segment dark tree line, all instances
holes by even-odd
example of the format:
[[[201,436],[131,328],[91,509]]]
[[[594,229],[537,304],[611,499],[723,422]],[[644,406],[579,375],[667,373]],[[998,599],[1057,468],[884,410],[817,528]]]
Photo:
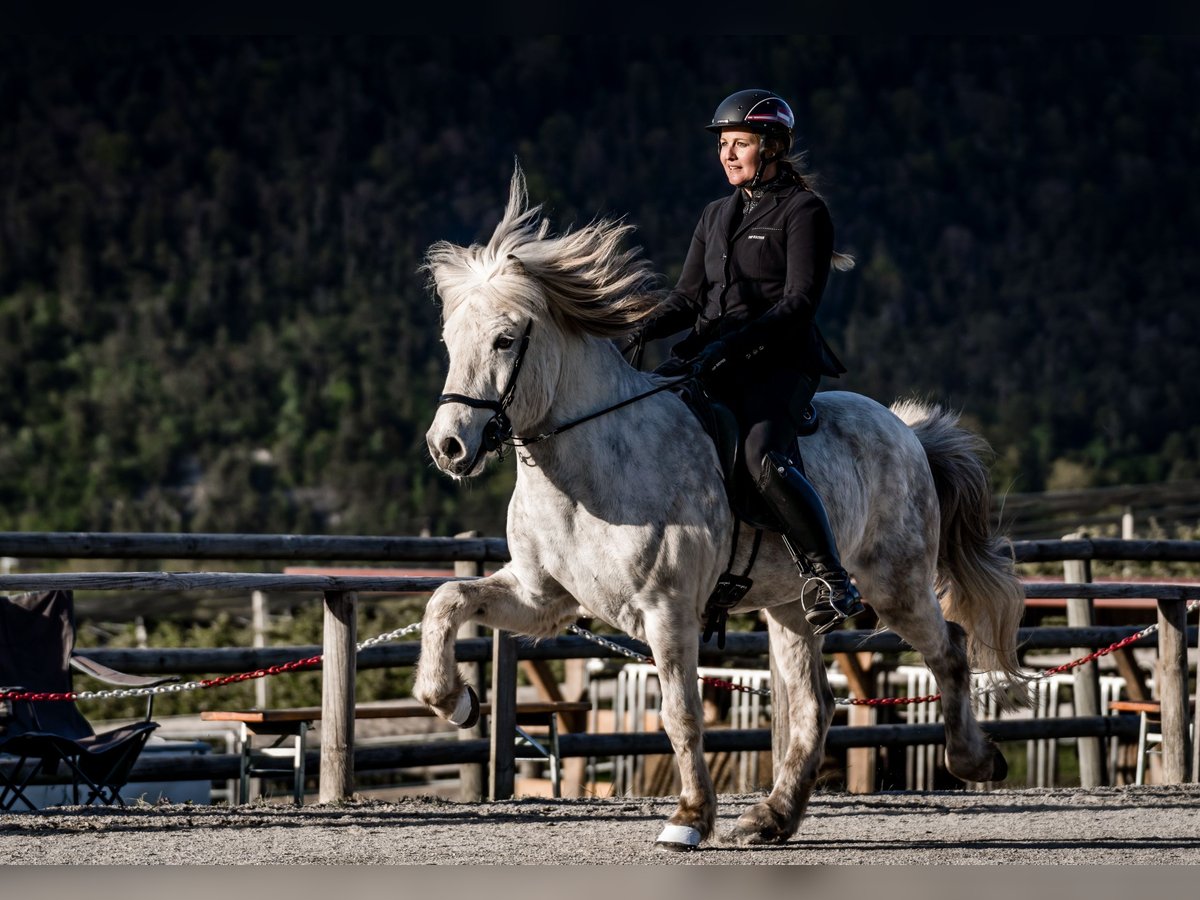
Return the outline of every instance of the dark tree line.
[[[667,283],[676,274],[700,208],[725,190],[704,125],[719,99],[742,86],[769,86],[795,101],[802,143],[837,222],[839,248],[856,255],[858,268],[830,281],[820,321],[851,370],[837,385],[886,401],[915,394],[953,405],[996,446],[995,487],[1016,490],[1200,477],[1200,415],[1190,393],[1198,380],[1200,187],[1190,171],[1200,156],[1200,57],[1195,39],[1037,38],[72,38],[0,38],[0,529],[408,532],[501,531],[512,463],[477,485],[456,487],[433,471],[422,441],[444,373],[437,310],[416,270],[430,242],[481,240],[498,218],[514,157],[526,168],[531,192],[559,229],[600,216],[625,217]]]

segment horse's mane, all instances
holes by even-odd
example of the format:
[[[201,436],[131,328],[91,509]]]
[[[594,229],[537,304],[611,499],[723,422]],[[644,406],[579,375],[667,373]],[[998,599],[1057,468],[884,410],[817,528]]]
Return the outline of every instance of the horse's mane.
[[[510,193],[505,212],[487,244],[463,247],[444,240],[434,243],[427,252],[423,266],[443,303],[443,317],[447,319],[467,296],[482,292],[489,294],[498,308],[507,307],[537,319],[545,311],[563,324],[600,337],[615,338],[630,332],[658,302],[657,279],[638,247],[621,250],[621,242],[635,228],[618,221],[597,219],[576,231],[549,237],[549,222],[541,217],[541,205],[529,207],[524,174],[517,164],[510,183]],[[529,291],[529,277],[539,284],[542,291]]]

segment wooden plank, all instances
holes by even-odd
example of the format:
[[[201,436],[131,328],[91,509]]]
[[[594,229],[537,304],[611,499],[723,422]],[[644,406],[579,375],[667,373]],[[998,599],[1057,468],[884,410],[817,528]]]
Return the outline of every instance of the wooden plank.
[[[520,660],[519,667],[520,671],[524,673],[543,699],[553,702],[561,702],[563,698],[560,687],[547,661],[543,660]]]
[[[1192,746],[1193,754],[1191,770],[1191,782],[1200,782],[1200,723],[1200,707],[1200,641],[1198,641],[1197,649],[1198,653],[1198,665],[1196,683],[1196,691],[1193,703],[1193,723]]]
[[[490,741],[491,753],[489,771],[489,800],[511,799],[515,786],[515,755],[514,740],[516,718],[517,645],[512,636],[505,632],[496,629],[493,638],[492,673],[491,695],[493,708],[490,718]]]
[[[450,741],[357,748],[354,755],[356,771],[368,771],[485,761],[490,750],[486,741],[461,742]],[[1099,735],[1136,739],[1138,727],[1136,716],[1104,716],[1092,718],[1023,719],[981,723],[981,727],[997,741]],[[235,754],[143,754],[133,768],[132,781],[237,778],[239,757]],[[663,732],[645,732],[637,734],[595,734],[561,735],[559,747],[564,758],[637,754],[671,754],[668,737]],[[830,730],[826,746],[830,749],[858,746],[925,744],[945,742],[942,724],[914,726],[902,725],[855,728],[836,726]],[[770,748],[770,729],[739,731],[721,729],[707,732],[703,741],[706,751],[762,751]],[[308,759],[313,765],[318,761],[314,752]]]
[[[1187,643],[1185,638],[1186,618],[1186,605],[1178,601],[1162,600],[1159,606],[1159,654],[1160,676],[1158,680],[1162,720],[1162,769],[1164,782],[1171,784],[1182,783],[1188,780],[1191,757],[1189,736]]]
[[[536,688],[545,701],[560,704],[566,703],[563,692],[547,660],[523,660],[519,659],[519,668]],[[577,733],[587,730],[586,713],[591,708],[589,703],[584,703],[582,710],[562,712],[558,726],[561,733]]]
[[[93,573],[19,574],[0,575],[0,591],[36,591],[56,589],[129,591],[154,591],[217,590],[241,593],[254,590],[292,592],[355,591],[360,592],[413,593],[431,592],[448,581],[463,580],[455,578],[387,576],[335,576],[308,574],[177,572],[147,572],[113,573]],[[1118,583],[1075,584],[1028,582],[1024,586],[1028,598],[1107,598],[1200,599],[1200,584]],[[825,639],[838,637],[848,632],[831,632]]]
[[[304,535],[112,533],[59,532],[0,532],[0,555],[22,558],[197,560],[201,559],[306,560],[370,560],[408,562],[452,562],[463,560],[501,562],[509,560],[507,542],[502,538],[473,537],[469,538]]]
[[[320,706],[273,709],[226,710],[209,710],[200,712],[200,719],[204,721],[215,721],[257,723],[261,724],[276,722],[282,723],[321,720],[323,711]],[[355,706],[354,719],[413,718],[431,718],[437,715],[432,709],[421,705],[385,705],[381,706]],[[589,711],[591,705],[586,701],[556,703],[538,701],[516,704],[516,714],[576,713]],[[481,704],[481,716],[491,714],[491,704]]]
[[[460,767],[459,799],[463,802],[481,802],[486,794],[486,767],[478,764],[468,764]],[[486,680],[486,664],[481,660],[468,667],[469,675],[468,680],[481,700],[487,700]],[[485,573],[483,562],[474,560],[457,560],[454,566],[454,575],[465,578],[482,577]],[[458,740],[479,740],[486,737],[483,715],[473,727],[458,730]],[[457,637],[461,640],[479,638],[483,636],[481,625],[473,621],[466,621],[459,629]],[[479,532],[469,531],[455,535],[458,540],[470,540],[480,537]]]
[[[1158,701],[1144,701],[1118,700],[1109,702],[1109,712],[1149,713],[1157,716],[1161,711],[1161,703]]]
[[[1118,673],[1125,681],[1125,690],[1130,700],[1137,701],[1147,701],[1151,699],[1151,694],[1147,683],[1146,674],[1138,663],[1131,648],[1126,647],[1115,651],[1111,655],[1117,667]]]
[[[363,576],[336,576],[304,574],[179,572],[138,572],[134,573],[81,573],[0,575],[0,591],[86,590],[133,591],[175,591],[204,590],[242,593],[257,590],[265,591],[322,593],[332,591],[404,593],[429,593],[448,581],[462,580],[448,577]]]
[[[869,699],[875,696],[871,678],[868,673],[872,654],[858,653],[837,653],[833,655],[837,661],[842,672],[846,675],[852,695],[861,699]]]
[[[877,749],[872,747],[858,747],[847,750],[846,790],[853,794],[868,794],[874,792],[876,779]],[[858,698],[867,699],[874,697],[873,681],[870,672],[873,653],[840,653],[835,655],[841,669],[846,674],[852,694]],[[877,719],[874,708],[863,706],[851,706],[848,711],[848,724],[855,727],[873,725]]]
[[[1078,559],[1121,561],[1200,561],[1200,541],[1170,540],[1126,540],[1111,538],[1090,538],[1069,540],[1030,540],[1012,542],[1016,562],[1045,562]]]
[[[1093,661],[1075,668],[1073,675],[1073,701],[1075,714],[1079,716],[1100,715],[1098,664]],[[1076,745],[1082,788],[1094,788],[1103,785],[1105,778],[1104,748],[1098,738],[1079,738]],[[1068,627],[1090,627],[1094,625],[1093,600],[1084,597],[1066,599]],[[1065,582],[1090,583],[1092,579],[1090,560],[1067,560],[1063,562]],[[1074,659],[1088,655],[1088,649],[1075,647],[1070,650]],[[1077,537],[1069,535],[1064,537],[1064,541]]]
[[[365,560],[403,562],[453,562],[464,560],[503,562],[510,558],[504,538],[473,538],[301,535],[45,532],[0,532],[0,555],[21,558],[199,560]],[[1043,540],[1013,542],[1017,562],[1051,561],[1078,558],[1141,561],[1148,560],[1200,561],[1200,541],[1092,539],[1068,542]],[[1004,502],[1006,510],[1014,510],[1022,495],[1009,495]],[[1105,502],[1116,505],[1130,502],[1127,496],[1113,496]],[[1172,498],[1178,499],[1176,483],[1166,487]],[[1132,489],[1135,501],[1143,496],[1144,486]]]
[[[318,655],[322,648],[310,645],[260,648],[134,648],[84,649],[78,654],[128,674],[228,674],[263,669]],[[1139,632],[1140,626],[1098,626],[1084,629],[1060,627],[1021,628],[1017,640],[1023,650],[1075,647],[1103,648]],[[605,649],[579,637],[565,636],[534,642],[518,642],[517,648],[520,659],[576,659],[619,657],[618,652]],[[910,649],[896,634],[846,629],[826,635],[824,653],[864,650],[892,654]],[[418,641],[409,640],[369,647],[358,655],[359,670],[416,665],[420,650]],[[767,651],[766,633],[730,632],[725,656],[763,656]],[[491,639],[482,639],[456,642],[456,657],[460,662],[491,659]],[[607,636],[616,644],[637,649],[638,642],[625,636]],[[1152,634],[1136,641],[1129,647],[1156,647],[1157,640]],[[1197,640],[1197,626],[1188,627],[1188,641]],[[724,657],[712,656],[714,663]]]
[[[354,726],[357,625],[357,596],[351,592],[327,592],[325,596],[324,649],[322,680],[322,718],[324,722],[321,741],[319,798],[321,803],[341,802],[350,798],[354,791]]]
[[[564,798],[579,798],[585,796],[585,784],[587,776],[587,760],[578,757],[561,763],[561,793]],[[565,660],[564,667],[565,676],[562,690],[564,697],[574,701],[580,701],[588,695],[586,665],[586,661],[582,659]],[[562,733],[585,732],[589,726],[591,703],[588,704],[589,711],[562,717]]]

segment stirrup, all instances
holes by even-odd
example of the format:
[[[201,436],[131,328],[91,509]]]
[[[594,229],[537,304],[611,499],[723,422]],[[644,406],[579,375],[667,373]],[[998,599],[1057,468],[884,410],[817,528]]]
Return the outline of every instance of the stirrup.
[[[845,587],[837,601],[834,600],[835,594],[833,587],[826,578],[815,574],[806,579],[802,589],[802,597],[812,582],[817,582],[816,597],[812,605],[804,609],[806,619],[812,628],[815,635],[823,635],[847,620],[866,611],[860,594],[847,575],[843,576]]]

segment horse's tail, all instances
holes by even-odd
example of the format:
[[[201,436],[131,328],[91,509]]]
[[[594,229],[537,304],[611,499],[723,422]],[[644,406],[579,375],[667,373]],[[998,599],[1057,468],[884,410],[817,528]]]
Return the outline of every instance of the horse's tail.
[[[1012,690],[1000,691],[997,697],[1003,707],[1023,705],[1027,702],[1026,678],[1022,675],[1017,655],[1017,634],[1025,603],[1023,587],[1015,571],[1011,546],[993,528],[987,462],[993,452],[984,438],[959,426],[957,414],[912,400],[893,404],[892,411],[913,429],[926,453],[936,488],[941,513],[937,588],[946,619],[960,623],[968,632],[968,657],[975,670],[1003,673]]]

